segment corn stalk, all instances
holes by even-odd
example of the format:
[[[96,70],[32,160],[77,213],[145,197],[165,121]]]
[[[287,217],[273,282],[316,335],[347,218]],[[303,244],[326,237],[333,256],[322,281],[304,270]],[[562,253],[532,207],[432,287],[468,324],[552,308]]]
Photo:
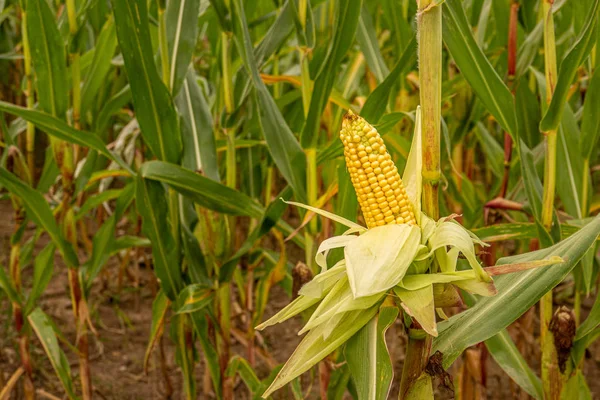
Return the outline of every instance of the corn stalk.
[[[540,331],[542,354],[541,364],[543,385],[545,398],[550,399],[559,399],[562,385],[553,333],[548,329],[553,313],[553,295],[551,290],[540,300]],[[556,130],[544,132],[546,145],[545,150],[544,181],[542,207],[542,222],[548,232],[552,228],[556,182],[556,164],[557,134]],[[546,99],[547,105],[551,102],[558,75],[557,68],[556,48],[553,16],[552,12],[553,0],[544,0],[543,6],[545,79],[546,83]]]

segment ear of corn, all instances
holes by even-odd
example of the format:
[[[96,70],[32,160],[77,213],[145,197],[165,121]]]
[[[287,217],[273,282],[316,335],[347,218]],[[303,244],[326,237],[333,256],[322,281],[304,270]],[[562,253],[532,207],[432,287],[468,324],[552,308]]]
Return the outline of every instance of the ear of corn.
[[[362,118],[349,110],[343,119],[340,137],[344,145],[344,153],[347,167],[360,204],[363,215],[369,228],[390,224],[416,224],[416,219],[397,168],[391,158],[381,137],[375,128]]]

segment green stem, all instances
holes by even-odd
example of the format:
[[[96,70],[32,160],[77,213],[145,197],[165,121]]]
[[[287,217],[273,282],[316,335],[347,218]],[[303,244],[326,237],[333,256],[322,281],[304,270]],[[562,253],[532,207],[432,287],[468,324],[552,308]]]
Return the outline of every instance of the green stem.
[[[583,168],[582,191],[582,212],[584,216],[588,216],[588,204],[587,204],[589,193],[589,158],[584,159]]]
[[[559,399],[561,390],[562,382],[558,365],[556,349],[554,345],[554,338],[549,326],[553,312],[553,298],[552,289],[542,297],[540,304],[540,334],[542,355],[541,366],[544,395],[545,399]],[[550,231],[552,227],[556,181],[556,159],[557,139],[556,130],[544,132],[546,140],[543,196],[542,205],[542,223],[546,230]],[[553,0],[544,0],[543,7],[545,76],[546,80],[546,102],[550,103],[553,96],[557,78],[557,65],[555,35],[552,10]]]
[[[225,108],[228,114],[233,113],[234,109],[233,93],[232,86],[232,72],[230,52],[229,45],[230,47],[230,40],[228,32],[222,32],[221,37],[222,35],[222,66],[224,97],[225,104]]]
[[[418,17],[420,73],[419,77],[420,87],[421,120],[423,133],[423,209],[426,214],[435,220],[439,219],[439,202],[438,187],[441,175],[440,168],[441,85],[442,73],[442,12],[441,7],[434,5],[433,0],[420,0]]]
[[[307,196],[308,204],[312,206],[316,206],[318,193],[317,160],[317,153],[316,148],[309,148],[305,150],[307,163]],[[315,248],[313,235],[317,232],[317,221],[314,217],[310,222],[305,233],[305,239],[306,243],[305,252],[306,265],[315,273],[317,272],[315,269],[316,267],[313,261]]]
[[[161,63],[161,67],[162,79],[164,83],[170,91],[169,82],[170,69],[169,64],[168,44],[167,43],[165,7],[165,0],[157,0],[158,9],[159,35],[159,44]]]
[[[312,85],[310,77],[309,64],[308,54],[306,49],[302,48],[300,50],[301,76],[301,89],[303,105],[304,115],[307,118],[311,101],[311,87]]]
[[[22,7],[22,40],[23,48],[24,64],[27,86],[26,101],[28,109],[33,109],[35,104],[33,81],[32,62],[27,30],[27,18],[25,9]],[[26,151],[27,163],[31,178],[31,183],[35,183],[35,159],[34,155],[35,149],[35,127],[32,122],[27,122],[26,137]]]

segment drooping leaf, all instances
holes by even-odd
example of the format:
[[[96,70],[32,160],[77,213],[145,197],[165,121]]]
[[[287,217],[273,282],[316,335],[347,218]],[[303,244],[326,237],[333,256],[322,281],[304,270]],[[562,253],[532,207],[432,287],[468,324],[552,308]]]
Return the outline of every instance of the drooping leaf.
[[[96,134],[76,130],[60,119],[44,112],[32,110],[5,102],[0,101],[0,111],[4,111],[18,116],[34,124],[39,128],[55,138],[95,150],[101,154],[114,161],[127,171],[131,172],[131,168],[117,155],[107,149],[107,148],[100,138]]]
[[[379,307],[375,306],[367,310],[360,310],[344,313],[337,324],[329,334],[325,340],[322,333],[333,328],[328,324],[324,324],[309,332],[297,347],[292,355],[288,360],[271,385],[263,395],[263,397],[267,397],[275,391],[306,371],[344,343],[373,318],[376,314]]]
[[[220,212],[235,215],[243,215],[258,218],[262,216],[263,210],[261,206],[243,193],[228,187],[187,169],[181,167],[177,165],[160,161],[148,161],[142,165],[139,171],[141,177],[145,179],[164,183],[168,185],[173,189],[200,205],[209,209]]]
[[[539,400],[543,399],[543,394],[541,380],[531,369],[513,342],[506,330],[504,330],[485,341],[486,347],[498,365],[524,390],[533,397]]]
[[[69,363],[64,353],[60,347],[50,319],[40,308],[36,308],[28,315],[28,320],[40,341],[65,392],[69,399],[74,400],[78,398],[75,393]]]
[[[385,333],[398,316],[399,311],[398,307],[382,307],[377,316],[370,321],[347,342],[345,350],[346,359],[356,388],[359,400],[366,399],[373,399],[384,400],[388,398],[393,376],[393,369],[385,338]]]
[[[136,182],[136,203],[143,222],[143,231],[152,243],[152,252],[154,264],[154,270],[161,283],[161,286],[168,298],[172,301],[176,299],[178,294],[183,287],[183,283],[180,266],[176,252],[175,240],[171,233],[171,227],[167,221],[168,207],[166,200],[166,191],[160,182],[144,179],[142,175],[138,175]]]
[[[54,218],[54,216],[50,207],[41,193],[30,187],[16,177],[5,169],[0,166],[0,182],[7,189],[16,196],[20,198],[27,212],[28,217],[40,227],[46,231],[59,250],[65,261],[69,267],[77,267],[79,263],[78,257],[70,243],[66,241]]]
[[[52,277],[54,264],[54,258],[55,246],[52,244],[48,244],[39,253],[35,258],[33,274],[33,281],[32,288],[27,299],[25,310],[25,315],[28,315],[34,307],[50,281]]]
[[[467,347],[491,337],[509,325],[533,305],[546,293],[560,282],[575,266],[587,251],[600,233],[600,217],[596,217],[576,234],[548,248],[521,255],[503,258],[498,261],[498,265],[544,259],[553,256],[560,256],[565,262],[544,268],[534,269],[502,276],[496,278],[495,283],[499,293],[494,297],[482,298],[473,307],[439,324],[439,336],[434,340],[432,351],[441,351],[444,355],[444,365],[448,366]]]

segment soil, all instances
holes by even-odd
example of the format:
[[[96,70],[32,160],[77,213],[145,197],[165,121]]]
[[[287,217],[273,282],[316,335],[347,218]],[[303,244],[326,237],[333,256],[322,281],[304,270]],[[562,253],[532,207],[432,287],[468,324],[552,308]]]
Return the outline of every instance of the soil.
[[[135,288],[125,274],[122,289],[118,289],[119,260],[112,259],[95,282],[89,301],[91,319],[98,335],[90,335],[90,354],[95,399],[184,399],[180,371],[175,361],[173,345],[166,330],[162,345],[167,366],[164,374],[160,367],[160,350],[155,350],[150,358],[148,374],[143,372],[143,361],[147,346],[151,322],[151,306],[157,286],[151,270],[141,268],[139,288]],[[66,271],[57,254],[55,261],[54,275],[39,303],[40,307],[51,317],[68,340],[73,344],[75,337]],[[10,305],[5,296],[0,295],[0,389],[20,365]],[[257,339],[274,360],[280,363],[286,360],[300,340],[296,333],[301,328],[301,321],[297,318],[262,332]],[[64,398],[63,391],[38,341],[35,337],[30,348],[35,371],[35,385],[40,398]],[[509,377],[501,371],[490,356],[485,357],[484,347],[472,349],[484,353],[485,386],[483,390],[488,399],[524,398]],[[9,237],[15,224],[10,202],[0,200],[0,264],[6,266],[8,262]],[[395,366],[395,377],[400,376],[406,338],[398,322],[387,331],[388,345]],[[589,353],[585,363],[584,372],[594,398],[600,398],[600,351],[597,343]],[[265,317],[272,315],[291,301],[280,287],[274,287],[271,293]],[[199,398],[213,398],[204,388],[210,386],[201,360],[195,368]],[[536,340],[530,337],[526,339],[527,359],[535,370],[539,367]],[[76,354],[63,344],[63,349],[68,357],[76,386],[78,386],[78,367]],[[246,399],[252,398],[239,378],[235,383],[235,398]],[[259,355],[256,359],[258,373],[262,379],[269,373],[269,366]],[[31,265],[23,270],[24,287],[29,287],[32,273]],[[314,382],[305,398],[318,398],[318,382]],[[232,350],[245,358],[247,351],[243,344],[235,343]],[[453,398],[451,392],[438,388],[435,396],[440,399]],[[277,393],[276,398],[287,399],[294,397],[285,389]],[[21,399],[23,395],[19,385],[9,399]],[[397,398],[399,383],[395,381],[389,398]],[[42,236],[36,246],[36,251],[40,251],[49,238]],[[449,371],[455,378],[460,367],[457,362]],[[166,375],[173,391],[169,397],[165,382]],[[305,378],[303,387],[305,392],[310,385],[309,378]],[[583,310],[588,311],[593,299],[588,299]],[[532,326],[537,326],[536,313],[532,313]],[[34,229],[30,226],[26,234],[31,235]],[[513,333],[522,331],[516,328],[509,330]],[[244,331],[246,326],[238,324]]]

